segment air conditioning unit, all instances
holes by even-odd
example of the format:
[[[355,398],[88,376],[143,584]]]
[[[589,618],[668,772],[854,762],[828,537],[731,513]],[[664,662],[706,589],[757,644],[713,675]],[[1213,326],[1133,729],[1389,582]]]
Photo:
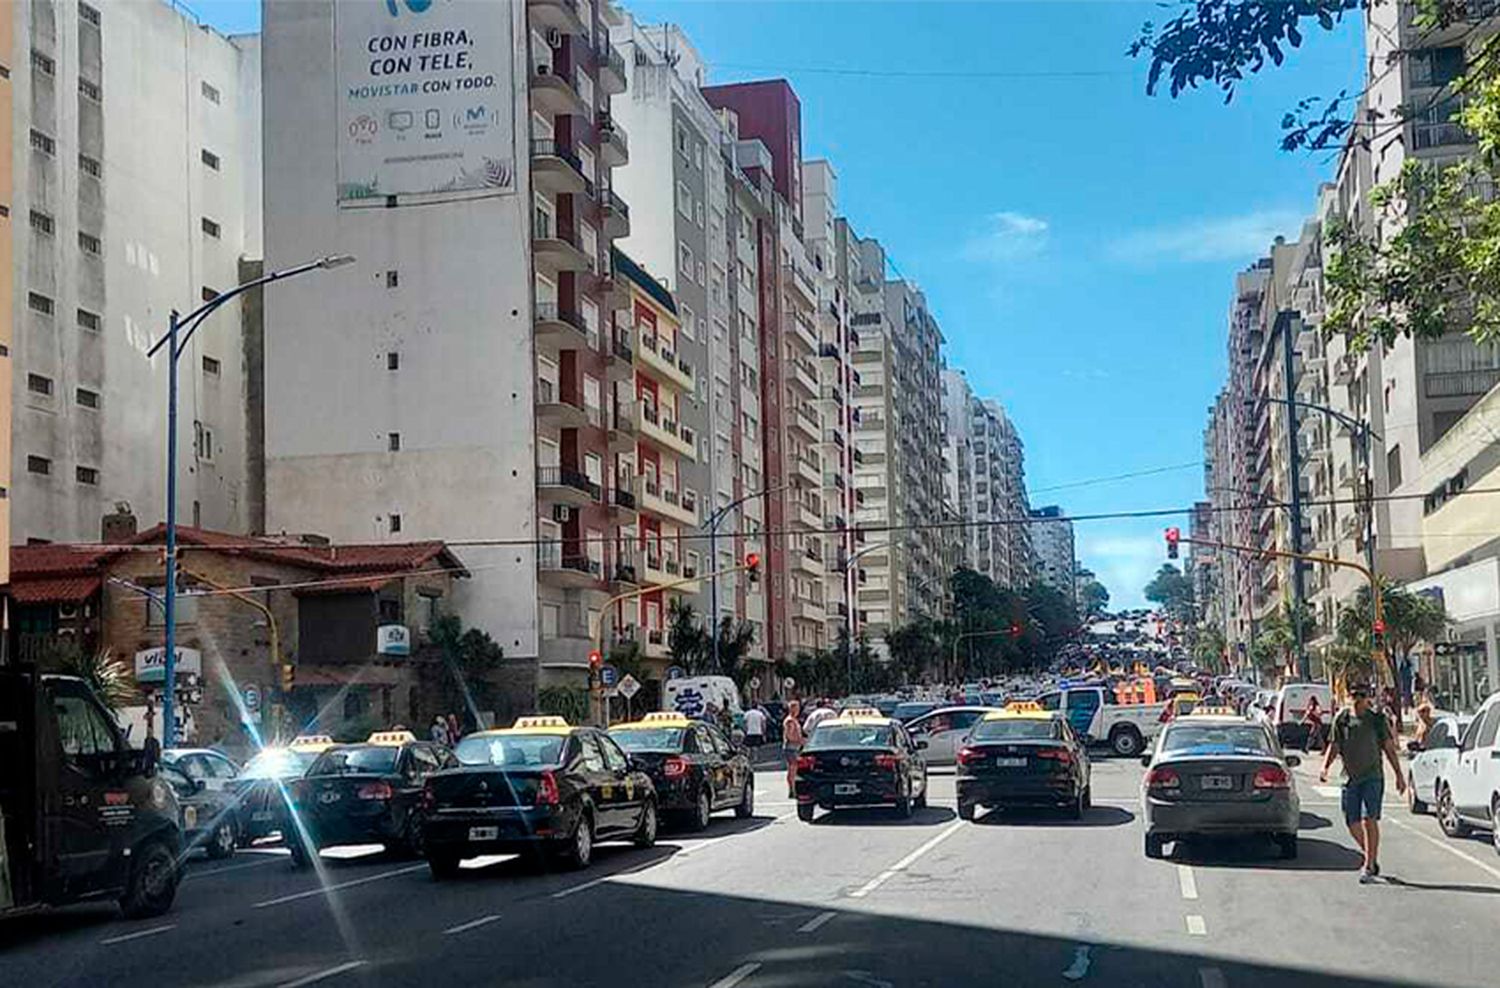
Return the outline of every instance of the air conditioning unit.
[[[78,615],[78,609],[76,604],[60,604],[57,610],[58,617],[62,619],[75,619]]]
[[[572,519],[573,509],[570,505],[553,505],[552,514],[553,520],[560,523],[566,523]]]
[[[558,29],[554,27],[548,28],[545,37],[546,42],[552,49],[558,49],[562,46],[563,40],[562,32]]]

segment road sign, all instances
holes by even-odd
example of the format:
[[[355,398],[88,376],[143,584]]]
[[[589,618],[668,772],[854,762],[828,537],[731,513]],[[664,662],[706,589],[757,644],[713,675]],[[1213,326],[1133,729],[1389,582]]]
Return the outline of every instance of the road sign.
[[[782,683],[784,688],[791,689],[796,686],[796,680],[789,676],[783,678]]]
[[[749,685],[752,690],[760,688],[761,683],[759,676],[752,676],[749,681]]]
[[[257,685],[246,685],[243,689],[243,701],[247,711],[254,713],[260,709],[261,701],[261,694]]]
[[[600,668],[600,683],[606,688],[615,686],[619,680],[619,672],[617,668],[611,665],[605,665]]]
[[[685,670],[679,666],[673,665],[666,670],[666,680],[673,680],[686,677]]]
[[[632,698],[642,688],[640,683],[630,674],[627,674],[619,680],[617,688],[620,694],[627,699]]]

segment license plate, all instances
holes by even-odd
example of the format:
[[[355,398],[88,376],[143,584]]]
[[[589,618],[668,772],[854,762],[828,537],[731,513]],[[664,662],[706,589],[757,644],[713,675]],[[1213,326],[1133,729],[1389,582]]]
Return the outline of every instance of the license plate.
[[[252,814],[251,819],[256,822],[263,822],[272,820],[275,814],[271,811],[258,811]]]
[[[490,827],[473,827],[469,828],[468,837],[470,841],[484,841],[497,840],[499,832],[499,827],[488,826]]]
[[[1228,790],[1233,789],[1234,785],[1233,777],[1229,776],[1214,775],[1202,776],[1200,782],[1200,788],[1207,790]]]
[[[1019,757],[997,757],[994,762],[997,767],[1023,767],[1027,765],[1027,759]]]
[[[842,783],[834,785],[834,795],[852,795],[858,793],[859,789],[859,785],[852,783]]]

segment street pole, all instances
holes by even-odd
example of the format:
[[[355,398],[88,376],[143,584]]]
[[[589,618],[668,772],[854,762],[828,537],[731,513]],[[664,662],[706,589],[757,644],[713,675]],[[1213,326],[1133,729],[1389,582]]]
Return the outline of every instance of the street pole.
[[[1293,606],[1292,611],[1293,638],[1299,680],[1305,682],[1310,680],[1310,666],[1303,639],[1302,617],[1305,604],[1305,576],[1302,559],[1302,515],[1300,481],[1300,451],[1298,447],[1297,405],[1294,399],[1295,389],[1295,358],[1292,334],[1292,319],[1287,316],[1279,320],[1283,343],[1284,384],[1287,396],[1287,428],[1289,469],[1291,484],[1290,498],[1291,550],[1295,555],[1292,559]]]
[[[769,488],[743,496],[714,511],[709,520],[709,543],[711,558],[710,566],[717,567],[717,529],[725,517],[733,510],[747,501],[790,489],[798,485],[793,482],[777,487]],[[710,576],[710,586],[711,608],[710,624],[713,664],[716,671],[720,668],[719,608],[718,601],[718,578],[719,573],[716,569]],[[725,570],[726,573],[734,570]]]

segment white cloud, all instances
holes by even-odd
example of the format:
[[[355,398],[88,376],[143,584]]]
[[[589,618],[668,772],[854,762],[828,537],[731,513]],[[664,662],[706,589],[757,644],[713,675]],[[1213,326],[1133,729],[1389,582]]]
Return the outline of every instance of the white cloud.
[[[1291,209],[1265,209],[1243,215],[1224,217],[1205,217],[1128,233],[1108,246],[1108,253],[1114,260],[1137,263],[1176,262],[1249,261],[1265,253],[1278,235],[1295,236],[1300,230],[1305,217],[1302,213]]]
[[[1045,246],[1050,227],[1046,220],[1012,211],[1001,211],[990,216],[983,232],[970,239],[964,246],[962,254],[966,260],[989,263],[1002,263],[1039,253]]]
[[[1148,606],[1141,591],[1166,560],[1164,544],[1160,536],[1107,536],[1092,538],[1080,532],[1076,554],[1080,563],[1093,571],[1111,595],[1110,608],[1115,609]]]

